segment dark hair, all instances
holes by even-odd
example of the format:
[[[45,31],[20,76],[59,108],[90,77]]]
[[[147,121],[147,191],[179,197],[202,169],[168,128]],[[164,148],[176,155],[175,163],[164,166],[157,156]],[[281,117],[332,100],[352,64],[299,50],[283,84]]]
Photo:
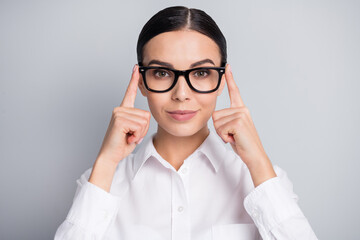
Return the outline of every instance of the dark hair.
[[[221,57],[221,66],[225,66],[227,59],[226,40],[220,29],[212,18],[202,10],[180,6],[176,6],[172,7],[169,7],[162,10],[149,19],[140,32],[137,44],[137,58],[140,66],[142,65],[144,45],[152,38],[161,33],[185,29],[190,29],[201,33],[212,39],[219,46]]]

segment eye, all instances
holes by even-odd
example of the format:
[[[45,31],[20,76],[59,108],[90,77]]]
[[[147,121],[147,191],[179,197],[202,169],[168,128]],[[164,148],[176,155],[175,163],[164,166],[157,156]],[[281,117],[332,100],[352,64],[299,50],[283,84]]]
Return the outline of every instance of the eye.
[[[208,76],[209,75],[209,71],[205,69],[203,69],[195,71],[193,75],[198,78],[203,78]]]
[[[162,78],[168,77],[171,75],[167,72],[169,71],[161,70],[154,70],[153,74],[154,74],[155,77]]]

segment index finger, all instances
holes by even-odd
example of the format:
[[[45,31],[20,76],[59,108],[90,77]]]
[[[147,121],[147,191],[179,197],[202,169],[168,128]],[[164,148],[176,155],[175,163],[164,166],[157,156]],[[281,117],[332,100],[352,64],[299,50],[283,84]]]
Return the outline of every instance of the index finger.
[[[240,95],[239,89],[238,88],[233,78],[233,73],[232,75],[231,69],[229,64],[227,64],[225,71],[225,76],[228,88],[229,95],[230,97],[231,107],[241,107],[245,106]]]
[[[137,92],[138,83],[139,81],[139,76],[138,67],[139,66],[135,65],[133,71],[132,76],[129,83],[128,87],[126,91],[122,102],[120,106],[125,107],[134,107],[135,100]]]

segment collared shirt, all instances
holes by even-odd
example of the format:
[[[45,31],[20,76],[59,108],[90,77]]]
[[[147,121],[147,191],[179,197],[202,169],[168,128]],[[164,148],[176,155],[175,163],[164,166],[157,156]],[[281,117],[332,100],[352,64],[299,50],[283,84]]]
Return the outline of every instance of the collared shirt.
[[[121,160],[117,167],[109,193],[88,181],[91,171],[91,167],[76,181],[78,185],[72,205],[65,220],[59,227],[55,235],[55,240],[66,239],[77,239],[158,240],[216,240],[299,239],[303,240],[317,239],[309,223],[297,203],[298,197],[293,191],[293,186],[285,171],[275,165],[274,169],[277,176],[266,181],[254,188],[249,170],[238,155],[231,150],[227,149],[216,133],[211,131],[203,143],[185,160],[178,171],[158,154],[152,142],[154,134],[140,145],[138,151]]]

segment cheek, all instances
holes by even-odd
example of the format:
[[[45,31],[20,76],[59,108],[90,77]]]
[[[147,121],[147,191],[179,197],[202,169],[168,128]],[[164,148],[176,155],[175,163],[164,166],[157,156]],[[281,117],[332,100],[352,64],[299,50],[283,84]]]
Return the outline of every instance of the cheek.
[[[201,97],[198,97],[197,100],[199,104],[204,112],[205,114],[206,112],[206,117],[210,117],[215,109],[216,105],[216,101],[217,97],[216,93],[211,93],[213,94],[208,94]]]
[[[147,98],[148,102],[148,105],[151,112],[155,119],[157,115],[158,116],[163,108],[164,104],[165,103],[167,102],[165,94],[148,94]]]

